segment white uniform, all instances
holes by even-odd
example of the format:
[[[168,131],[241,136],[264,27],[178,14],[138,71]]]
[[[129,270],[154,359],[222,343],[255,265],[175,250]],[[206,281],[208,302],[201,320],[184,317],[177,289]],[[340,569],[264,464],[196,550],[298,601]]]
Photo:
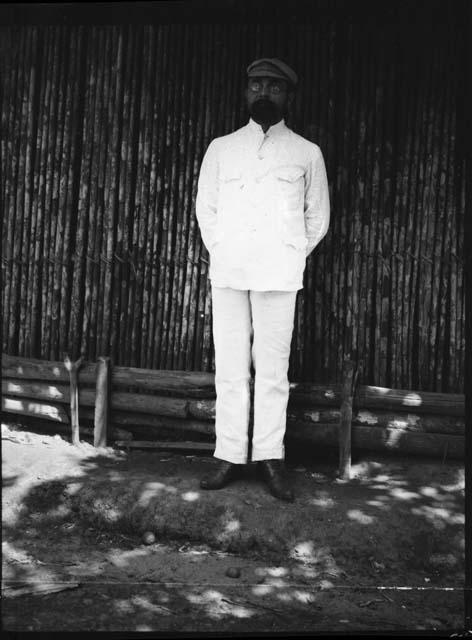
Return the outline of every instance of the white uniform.
[[[252,354],[256,371],[254,409],[253,460],[284,458],[283,442],[289,386],[287,376],[296,294],[303,286],[303,274],[307,256],[326,234],[329,223],[329,194],[324,160],[318,146],[291,131],[282,120],[265,132],[251,119],[247,125],[233,133],[213,140],[204,156],[199,177],[196,212],[203,240],[209,252],[213,308],[213,331],[215,347],[216,423],[216,457],[236,463],[245,463],[247,454],[247,426],[249,414],[249,388],[251,353],[251,332],[254,338]]]

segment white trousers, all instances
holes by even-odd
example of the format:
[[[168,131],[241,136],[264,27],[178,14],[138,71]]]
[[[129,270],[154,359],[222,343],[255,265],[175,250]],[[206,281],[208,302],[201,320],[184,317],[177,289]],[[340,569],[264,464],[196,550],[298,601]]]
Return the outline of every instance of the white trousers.
[[[216,287],[212,287],[213,332],[215,352],[216,420],[215,424],[216,438],[214,457],[237,464],[246,464],[248,453],[248,432],[250,409],[250,396],[251,356],[255,371],[254,400],[254,422],[251,460],[284,459],[284,446],[283,441],[286,428],[286,412],[289,394],[288,369],[297,291],[250,291]]]

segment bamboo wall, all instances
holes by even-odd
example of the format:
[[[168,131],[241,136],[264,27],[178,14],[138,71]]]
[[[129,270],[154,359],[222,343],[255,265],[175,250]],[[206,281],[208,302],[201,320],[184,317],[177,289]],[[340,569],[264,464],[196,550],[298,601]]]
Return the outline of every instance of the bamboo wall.
[[[211,304],[207,256],[195,221],[194,204],[200,161],[210,140],[245,124],[244,69],[251,60],[268,54],[284,57],[303,79],[289,126],[320,145],[326,160],[331,193],[332,219],[329,233],[307,263],[304,292],[299,294],[290,370],[291,380],[338,381],[344,354],[363,361],[363,383],[432,391],[463,392],[464,332],[464,282],[462,264],[462,216],[464,181],[456,145],[459,46],[453,14],[448,13],[441,24],[425,22],[419,39],[418,26],[402,19],[377,23],[335,19],[309,23],[248,24],[58,25],[15,26],[1,29],[2,189],[3,351],[10,354],[55,360],[67,353],[92,360],[108,354],[117,365],[212,371]]]

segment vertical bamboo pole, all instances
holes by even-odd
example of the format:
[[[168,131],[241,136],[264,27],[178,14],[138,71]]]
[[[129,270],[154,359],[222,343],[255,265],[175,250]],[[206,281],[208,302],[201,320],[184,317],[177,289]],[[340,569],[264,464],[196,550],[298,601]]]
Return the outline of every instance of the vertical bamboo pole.
[[[11,44],[11,31],[7,31],[4,35],[4,39],[0,46],[0,73],[4,83],[2,91],[0,91],[0,125],[2,133],[7,131],[8,124],[9,108],[9,104],[12,100],[5,97],[5,93],[11,96],[12,57]],[[7,197],[9,186],[8,172],[10,165],[10,160],[8,152],[8,140],[6,135],[0,135],[0,152],[3,162],[3,173],[0,182],[0,202],[3,209],[4,220],[6,220],[8,215]],[[8,260],[5,255],[5,230],[3,231],[1,242],[2,257],[1,274],[2,282],[5,282],[8,263]],[[5,312],[2,316],[2,331],[3,341],[2,346],[4,352],[5,349]],[[5,288],[3,288],[1,294],[1,299],[2,309],[5,311]],[[9,52],[5,51],[6,46],[9,46]]]
[[[136,220],[135,232],[136,282],[135,313],[131,336],[132,351],[131,356],[131,361],[134,366],[138,365],[138,360],[142,336],[143,310],[143,291],[145,264],[145,253],[148,211],[148,198],[147,193],[149,162],[149,152],[148,135],[150,106],[149,101],[149,79],[150,75],[149,60],[149,36],[142,38],[144,46],[142,50],[143,66],[142,90],[139,111],[140,116],[139,123],[139,165],[136,192],[139,205],[138,209],[139,213]]]
[[[159,150],[159,141],[162,137],[162,128],[163,116],[161,107],[162,95],[160,88],[164,75],[163,67],[164,51],[164,35],[162,27],[157,26],[155,30],[156,47],[154,73],[152,77],[153,95],[153,119],[151,153],[150,200],[150,213],[152,221],[151,268],[149,274],[149,311],[148,329],[149,333],[147,348],[143,343],[142,347],[146,351],[140,355],[145,367],[154,368],[154,348],[156,335],[157,291],[160,270],[159,255],[159,248],[161,240],[161,213],[158,206],[160,193],[159,176],[159,165],[160,161]]]
[[[325,377],[332,380],[336,378],[331,374],[335,369],[335,357],[331,348],[330,336],[333,323],[332,310],[332,299],[334,295],[334,275],[333,267],[334,245],[336,233],[336,216],[332,216],[330,222],[330,233],[326,242],[324,255],[322,281],[323,285],[322,289],[324,298],[324,316],[325,320],[322,331],[323,355],[323,372]],[[327,32],[326,47],[326,72],[327,110],[324,121],[328,131],[335,132],[335,99],[337,87],[337,77],[335,61],[335,30],[333,22]],[[330,207],[333,212],[335,208],[336,177],[335,172],[335,139],[334,134],[329,137],[329,144],[326,151],[327,168],[331,186],[330,197]]]
[[[461,226],[458,220],[458,209],[457,186],[448,182],[446,177],[453,174],[454,161],[455,141],[453,134],[456,126],[456,119],[453,106],[454,102],[451,98],[449,102],[451,148],[447,161],[444,179],[447,186],[446,191],[446,197],[445,210],[453,210],[454,226],[454,232],[451,241],[451,249],[450,304],[448,312],[451,319],[449,339],[445,338],[444,348],[448,351],[449,362],[451,363],[451,376],[450,380],[451,388],[457,393],[463,385],[463,353],[460,348],[461,347],[459,337],[461,333],[461,326],[464,320],[461,311],[462,307],[461,302],[464,292],[461,286],[461,272],[463,275],[463,264],[461,258],[463,254],[461,241],[463,237]],[[453,96],[459,91],[458,87],[454,86]],[[460,211],[464,210],[460,206]]]
[[[127,227],[127,242],[128,264],[125,263],[127,276],[127,293],[125,297],[127,301],[127,309],[125,313],[122,333],[124,341],[122,359],[130,365],[133,361],[133,328],[137,320],[135,316],[138,312],[136,300],[139,283],[139,256],[137,239],[139,231],[140,218],[143,214],[140,200],[142,173],[142,152],[140,148],[141,114],[141,101],[144,95],[141,89],[142,79],[142,33],[130,27],[128,45],[128,58],[132,76],[128,140],[127,149],[127,161],[131,170],[126,186],[125,218]]]
[[[146,93],[146,117],[144,151],[145,181],[143,185],[143,205],[145,212],[145,226],[143,223],[143,235],[145,239],[143,249],[142,304],[142,322],[139,349],[136,354],[136,359],[142,367],[147,366],[147,356],[149,348],[149,309],[151,292],[150,283],[153,266],[154,220],[155,189],[153,165],[154,160],[153,153],[153,143],[155,139],[154,117],[155,111],[155,84],[153,71],[156,67],[156,58],[155,27],[147,27],[146,34],[148,42],[148,51],[144,53],[147,64],[146,71],[147,88]]]
[[[180,56],[175,56],[179,62],[175,65],[173,78],[174,106],[171,122],[171,160],[169,168],[169,214],[170,218],[169,231],[169,238],[166,257],[167,267],[165,291],[166,291],[165,300],[167,304],[164,314],[164,321],[163,325],[165,342],[162,356],[165,368],[172,369],[172,353],[176,308],[178,304],[178,281],[180,252],[182,240],[182,227],[181,212],[179,208],[179,178],[180,164],[179,141],[180,121],[177,115],[182,109],[182,66]],[[175,45],[182,49],[184,43],[181,42],[183,34],[181,27],[175,30]]]
[[[182,205],[183,195],[182,191],[183,187],[182,172],[186,148],[186,142],[183,130],[184,123],[188,117],[186,99],[187,93],[188,73],[186,73],[188,54],[188,26],[182,25],[179,32],[181,55],[180,59],[182,63],[177,70],[177,83],[176,81],[178,100],[177,112],[180,116],[179,120],[175,118],[174,132],[175,138],[174,143],[176,151],[173,167],[172,185],[173,189],[173,206],[175,222],[175,248],[173,254],[173,275],[171,283],[171,299],[168,330],[168,338],[166,356],[166,367],[172,369],[175,356],[175,337],[179,320],[178,312],[181,305],[182,282],[184,249],[186,244],[186,220]]]
[[[429,318],[431,298],[431,268],[430,247],[432,216],[430,204],[430,188],[432,165],[430,153],[431,149],[431,132],[434,126],[435,110],[433,103],[436,99],[434,76],[432,69],[435,65],[435,53],[430,72],[427,77],[426,95],[424,112],[423,116],[424,120],[424,155],[421,160],[423,168],[419,197],[421,212],[421,243],[418,249],[418,256],[421,272],[421,285],[418,281],[418,288],[415,294],[418,298],[419,318],[419,354],[418,362],[419,374],[418,389],[428,389],[429,379],[428,339],[430,318]]]
[[[86,64],[86,70],[88,77],[89,107],[84,119],[84,135],[88,136],[85,148],[86,165],[89,169],[88,180],[83,181],[83,190],[81,197],[84,215],[87,215],[88,238],[86,258],[83,307],[81,350],[90,360],[95,359],[96,349],[96,305],[99,270],[99,260],[101,224],[104,215],[103,196],[103,189],[100,182],[101,168],[101,159],[104,153],[105,133],[105,127],[101,125],[101,114],[106,98],[105,92],[106,82],[105,72],[107,60],[107,47],[108,41],[102,28],[93,27],[90,32],[89,46]],[[80,299],[78,291],[76,300]]]
[[[348,33],[347,54],[350,63],[346,66],[346,74],[344,86],[344,119],[342,152],[343,162],[343,199],[341,225],[342,247],[340,258],[338,301],[338,314],[343,318],[342,335],[338,348],[338,360],[339,372],[342,376],[343,361],[347,357],[352,358],[353,324],[352,294],[353,286],[352,273],[353,257],[353,245],[351,240],[352,228],[351,212],[353,204],[350,175],[352,171],[352,160],[350,156],[350,142],[352,135],[352,115],[354,99],[353,88],[353,67],[354,27],[350,26]]]
[[[183,332],[186,310],[184,305],[188,298],[188,289],[190,285],[188,277],[189,260],[191,260],[194,222],[188,195],[190,156],[194,154],[194,143],[195,133],[191,114],[193,109],[195,89],[194,83],[195,73],[195,58],[193,50],[194,31],[186,27],[184,34],[185,40],[185,65],[183,70],[182,93],[182,119],[179,135],[180,145],[179,195],[178,206],[182,221],[180,233],[180,245],[178,279],[176,283],[177,289],[175,316],[176,320],[173,341],[173,354],[171,365],[173,369],[178,368],[182,362]]]
[[[398,45],[403,38],[400,26],[397,24],[396,43],[396,62],[398,95],[405,97],[399,101],[397,113],[397,138],[401,143],[397,152],[396,185],[394,205],[394,233],[392,245],[394,281],[392,291],[392,346],[393,374],[392,383],[395,388],[403,388],[405,377],[404,359],[406,336],[405,328],[407,315],[407,308],[405,302],[405,266],[408,260],[405,254],[406,231],[408,215],[408,164],[411,160],[410,155],[410,143],[411,137],[409,123],[409,115],[412,108],[412,93],[409,89],[410,80],[409,75],[400,72],[406,63],[407,51]]]
[[[426,177],[425,173],[427,169],[427,134],[428,120],[425,113],[430,102],[432,83],[432,71],[430,65],[429,73],[423,76],[423,87],[420,83],[419,106],[419,140],[417,154],[418,171],[415,183],[415,206],[417,213],[416,223],[417,227],[414,239],[414,263],[410,304],[414,304],[412,318],[413,323],[412,332],[412,343],[411,347],[412,373],[411,383],[413,388],[422,389],[422,378],[421,374],[424,357],[424,343],[425,329],[422,325],[421,302],[419,295],[424,275],[424,262],[422,258],[422,248],[427,230],[423,224],[424,220],[421,214],[422,198]]]
[[[127,232],[125,245],[129,260],[122,265],[126,276],[122,281],[123,304],[125,308],[122,327],[120,324],[120,343],[124,347],[121,356],[123,361],[131,364],[133,356],[133,329],[137,320],[135,316],[137,309],[136,299],[139,282],[139,272],[137,240],[140,218],[143,214],[140,199],[140,186],[142,178],[142,154],[140,150],[140,106],[143,93],[141,88],[142,80],[142,62],[143,56],[141,47],[142,39],[139,32],[130,27],[128,43],[128,63],[130,67],[131,80],[130,93],[129,132],[127,136],[127,162],[130,170],[125,189],[126,197],[125,201],[124,216]]]
[[[369,248],[370,214],[367,201],[369,180],[367,175],[366,164],[368,141],[368,128],[367,124],[368,114],[368,73],[366,67],[365,60],[367,53],[367,41],[366,29],[363,24],[359,29],[359,56],[357,64],[358,68],[359,98],[358,121],[359,148],[358,163],[359,228],[356,249],[359,253],[359,276],[358,299],[359,327],[356,344],[358,354],[364,354],[368,348],[368,342],[366,332],[369,322],[369,311],[370,305],[368,285],[369,271]]]
[[[36,151],[34,171],[34,183],[33,206],[35,214],[35,226],[30,255],[33,259],[32,274],[29,280],[31,291],[30,297],[31,303],[29,329],[31,343],[28,356],[36,358],[41,356],[40,336],[41,320],[42,313],[41,308],[41,292],[43,285],[43,255],[44,219],[45,215],[44,206],[45,164],[47,149],[47,141],[48,137],[47,124],[48,106],[46,102],[47,73],[49,68],[49,33],[46,27],[41,27],[39,33],[39,48],[40,54],[38,58],[39,91],[38,100],[38,122],[36,136]]]
[[[404,365],[404,379],[406,388],[412,388],[413,372],[413,331],[414,305],[411,295],[415,278],[415,269],[416,265],[413,250],[417,212],[415,197],[415,187],[418,168],[418,156],[417,152],[419,141],[419,131],[421,120],[420,84],[417,79],[419,73],[418,66],[418,57],[414,56],[412,60],[407,61],[410,65],[409,84],[407,94],[410,98],[412,107],[408,110],[406,130],[408,137],[408,171],[404,185],[406,194],[405,205],[407,212],[405,230],[405,241],[403,249],[405,260],[403,291],[403,313],[405,332],[403,359]],[[405,64],[405,57],[402,62]]]
[[[460,234],[457,222],[457,214],[454,198],[454,181],[447,178],[454,175],[454,148],[455,144],[454,135],[455,118],[454,99],[457,89],[455,82],[448,77],[450,84],[443,87],[445,108],[446,130],[448,145],[446,157],[441,154],[441,160],[439,169],[438,188],[440,195],[439,207],[442,213],[442,229],[446,228],[449,232],[448,241],[443,243],[441,255],[442,257],[440,282],[445,279],[442,274],[446,271],[448,283],[448,296],[441,296],[442,287],[439,283],[438,297],[442,300],[438,311],[439,333],[439,339],[436,344],[436,353],[441,353],[443,359],[442,368],[438,367],[436,373],[436,388],[442,391],[460,391],[456,381],[455,370],[456,360],[455,355],[457,310],[456,306],[457,274],[459,264],[456,251],[456,241]],[[454,60],[457,53],[455,39],[449,37],[448,55],[444,63],[445,69],[450,61]],[[446,213],[452,210],[451,221]],[[447,269],[444,262],[448,260]],[[459,380],[463,370],[460,369]],[[442,139],[439,135],[438,142]]]
[[[24,151],[26,139],[24,128],[26,121],[27,100],[25,96],[28,89],[27,64],[30,42],[27,31],[23,30],[20,36],[20,46],[19,65],[21,65],[20,80],[18,88],[16,117],[13,135],[16,142],[14,164],[14,198],[12,210],[14,217],[15,225],[11,227],[12,246],[13,250],[12,258],[9,315],[8,348],[13,351],[18,351],[20,289],[21,285],[22,240],[24,219],[23,205],[24,175]]]
[[[137,91],[137,77],[135,59],[135,44],[134,30],[133,26],[129,26],[124,34],[123,49],[124,62],[123,95],[123,117],[120,144],[120,158],[118,192],[117,217],[115,260],[113,276],[115,284],[115,292],[112,302],[113,307],[110,346],[110,352],[116,362],[128,365],[130,345],[127,336],[127,324],[132,322],[134,317],[134,310],[128,307],[128,293],[131,287],[130,276],[128,227],[130,212],[134,204],[133,198],[134,194],[133,189],[135,167],[132,142],[134,129],[134,104]]]
[[[431,295],[430,316],[429,341],[430,373],[428,385],[428,389],[435,391],[439,390],[437,384],[439,378],[437,370],[442,370],[446,363],[444,359],[444,351],[439,346],[444,329],[444,325],[441,321],[441,311],[445,313],[445,301],[449,294],[449,265],[445,262],[449,260],[445,255],[445,244],[449,249],[450,225],[444,230],[444,211],[443,207],[444,195],[441,185],[442,168],[443,158],[448,158],[450,133],[446,121],[445,88],[440,85],[436,103],[437,115],[431,135],[431,153],[433,157],[431,179],[430,214],[433,219],[432,226],[429,257],[431,261]],[[439,287],[444,277],[446,295],[441,296]],[[437,131],[445,132],[444,141],[438,144]]]
[[[381,145],[380,170],[379,209],[382,213],[381,231],[379,235],[380,246],[379,251],[382,262],[381,287],[380,344],[380,361],[379,382],[385,386],[391,386],[392,368],[392,346],[391,333],[392,319],[391,315],[392,297],[392,238],[394,222],[394,212],[392,203],[394,184],[394,159],[395,155],[394,122],[396,110],[392,107],[396,101],[395,88],[394,59],[395,45],[392,41],[391,25],[385,27],[385,37],[389,45],[381,50],[385,52],[385,59],[380,69],[382,74],[379,82],[383,84],[384,103],[380,144]]]
[[[71,298],[73,282],[77,281],[82,288],[83,271],[82,267],[83,261],[81,241],[83,236],[83,230],[78,219],[78,188],[80,181],[82,158],[82,147],[76,143],[80,130],[83,109],[82,96],[85,86],[84,78],[81,74],[80,61],[82,27],[74,27],[70,34],[70,62],[65,72],[76,78],[76,82],[72,86],[68,85],[66,104],[65,138],[66,144],[63,153],[63,171],[61,179],[61,197],[64,219],[64,234],[61,253],[62,267],[60,297],[60,314],[58,328],[58,341],[59,351],[63,353],[67,351],[72,353],[75,358],[79,353],[78,342],[69,331],[71,319]]]
[[[165,363],[162,354],[166,338],[164,322],[166,303],[166,281],[169,266],[167,260],[167,249],[169,241],[169,227],[170,223],[169,202],[169,191],[170,187],[169,170],[171,155],[170,123],[171,119],[169,105],[172,101],[173,84],[171,80],[171,69],[173,53],[174,35],[172,25],[165,25],[166,42],[165,59],[164,65],[165,71],[165,92],[162,103],[162,110],[164,117],[162,125],[162,133],[159,152],[162,159],[160,171],[160,208],[162,221],[161,228],[161,238],[159,258],[160,267],[158,289],[156,329],[157,333],[154,350],[155,354],[155,367],[160,368],[165,368]]]
[[[431,379],[431,362],[429,345],[432,327],[431,328],[432,282],[434,224],[434,216],[432,183],[434,175],[436,162],[432,153],[433,135],[436,119],[439,112],[438,95],[434,75],[431,73],[430,84],[430,96],[426,105],[426,111],[428,115],[425,136],[425,157],[423,161],[425,166],[425,176],[422,190],[423,238],[420,255],[422,263],[422,283],[421,292],[416,292],[420,297],[420,324],[422,329],[421,348],[422,355],[420,363],[420,389],[429,389]],[[433,52],[432,66],[436,67],[437,63],[437,52]]]
[[[1,59],[4,64],[4,75],[11,77],[11,87],[5,85],[4,97],[9,99],[4,108],[8,110],[8,125],[3,128],[3,132],[7,133],[6,142],[6,165],[2,173],[5,181],[4,216],[6,224],[6,229],[2,236],[2,256],[5,275],[4,279],[3,302],[3,351],[8,352],[11,346],[14,321],[11,305],[13,286],[13,280],[16,269],[15,262],[16,191],[16,177],[18,162],[18,147],[19,137],[17,133],[20,89],[22,80],[21,67],[21,54],[20,39],[17,33],[12,28],[12,35],[9,42],[4,44],[6,48],[5,57]]]
[[[457,236],[456,215],[448,216],[447,212],[449,208],[454,209],[451,186],[446,177],[453,174],[452,162],[454,142],[452,133],[453,127],[453,106],[451,98],[454,88],[445,86],[443,90],[444,96],[444,118],[448,123],[442,123],[438,130],[446,132],[448,143],[446,153],[440,154],[440,163],[436,188],[439,195],[439,201],[437,205],[440,212],[440,221],[441,227],[437,232],[437,237],[441,238],[440,269],[436,282],[436,290],[437,310],[436,319],[437,327],[436,341],[434,346],[437,359],[441,353],[441,362],[437,364],[435,374],[435,390],[445,392],[455,389],[452,372],[455,355],[451,347],[456,341],[456,301],[455,297],[457,282],[457,261],[454,255],[454,240]],[[437,137],[438,143],[442,137]]]
[[[64,48],[69,39],[69,27],[61,27],[59,33],[59,55],[60,61],[56,88],[58,103],[54,165],[53,188],[53,204],[52,213],[54,217],[54,232],[51,236],[52,287],[50,285],[50,301],[49,306],[51,317],[50,332],[48,336],[50,358],[54,360],[59,357],[59,331],[60,299],[62,268],[62,254],[64,239],[65,212],[61,195],[66,158],[64,156],[65,129],[67,88],[66,83],[67,69],[69,62],[69,50]]]
[[[357,86],[356,63],[356,40],[353,32],[350,54],[351,64],[349,68],[349,76],[347,84],[346,115],[346,146],[345,155],[348,168],[348,175],[346,187],[347,195],[347,208],[345,212],[347,223],[345,242],[347,258],[344,292],[342,303],[345,308],[345,319],[344,357],[355,358],[355,353],[357,338],[358,311],[356,301],[358,258],[356,247],[359,213],[357,201],[357,182],[351,179],[355,172],[355,163],[357,155],[352,153],[352,142],[356,135],[356,107],[358,100],[356,93]]]
[[[55,325],[54,348],[62,353],[69,349],[67,332],[68,316],[68,273],[74,266],[74,258],[71,254],[71,193],[73,188],[69,180],[73,140],[74,142],[72,118],[73,120],[72,105],[76,106],[74,91],[77,87],[77,82],[72,85],[65,80],[70,74],[77,79],[78,75],[76,64],[76,50],[75,43],[77,28],[65,30],[65,40],[63,49],[65,53],[64,80],[63,135],[61,153],[61,172],[59,181],[58,202],[61,227],[61,234],[59,250],[55,257],[58,262],[57,277],[55,292],[55,302],[57,310],[57,319]]]
[[[117,193],[119,170],[119,144],[122,128],[123,74],[123,29],[120,25],[114,31],[116,46],[114,53],[114,67],[115,75],[114,93],[109,105],[108,120],[111,124],[111,135],[110,146],[107,161],[107,189],[105,229],[105,235],[106,266],[105,270],[102,313],[103,323],[100,339],[100,352],[109,354],[110,350],[111,324],[111,312],[114,288],[113,284],[113,272],[115,241],[115,226],[118,197]]]
[[[22,250],[21,283],[19,327],[19,338],[18,345],[19,353],[25,354],[31,349],[31,339],[29,333],[29,315],[31,308],[31,302],[29,285],[33,263],[34,252],[30,252],[32,248],[31,239],[34,238],[35,214],[33,207],[34,157],[36,149],[34,144],[37,107],[35,103],[36,76],[38,71],[36,54],[38,46],[38,28],[33,26],[27,29],[29,44],[29,54],[26,60],[27,68],[27,89],[24,102],[25,130],[25,144],[22,152],[24,156],[23,197],[22,201],[23,233],[21,241]]]
[[[457,273],[459,264],[456,250],[456,239],[460,234],[457,223],[457,216],[454,203],[453,180],[448,180],[448,176],[454,176],[454,103],[453,96],[456,91],[452,81],[449,89],[443,86],[444,98],[444,110],[447,123],[445,127],[448,142],[446,154],[440,154],[440,162],[437,188],[440,194],[439,208],[442,214],[442,228],[439,233],[443,238],[441,254],[441,273],[439,277],[437,297],[440,301],[437,318],[439,338],[436,343],[436,354],[442,353],[442,367],[437,366],[436,376],[436,389],[445,392],[453,391],[460,392],[460,388],[455,381],[454,368],[456,361],[454,350],[456,343],[456,321],[457,316],[456,301]],[[443,288],[441,284],[447,277],[447,296],[441,296]],[[449,59],[453,59],[453,47],[450,43],[449,50],[449,58],[444,62],[445,68]],[[452,217],[453,224],[447,214],[449,210],[453,212]],[[441,141],[442,127],[436,140]],[[459,368],[459,380],[464,369]],[[457,359],[460,364],[461,356]]]
[[[49,358],[46,346],[47,327],[49,320],[47,312],[48,287],[50,266],[49,261],[51,213],[51,178],[53,129],[55,125],[54,112],[55,102],[53,98],[53,77],[57,63],[56,54],[56,42],[53,27],[45,27],[46,36],[45,45],[46,68],[45,73],[44,116],[42,123],[44,141],[40,169],[41,206],[42,214],[42,235],[40,241],[40,251],[39,255],[40,265],[41,291],[38,291],[39,322],[36,334],[39,343],[37,352],[39,357]]]
[[[106,271],[107,271],[107,260],[106,255],[108,236],[107,230],[111,226],[109,208],[111,174],[109,165],[111,161],[109,157],[111,153],[114,104],[113,97],[116,85],[116,75],[114,63],[116,63],[117,33],[116,27],[107,27],[102,30],[103,36],[106,40],[106,47],[104,92],[100,114],[100,128],[104,136],[100,138],[98,174],[98,201],[99,207],[96,250],[95,256],[96,264],[96,274],[94,278],[94,283],[91,330],[94,343],[94,352],[103,355],[105,347],[103,343],[104,325],[103,321]]]
[[[378,184],[378,173],[375,173],[375,147],[376,143],[375,124],[376,98],[376,69],[374,65],[367,65],[368,71],[367,89],[368,101],[370,107],[367,125],[369,134],[366,152],[366,172],[368,188],[367,207],[369,214],[368,255],[368,293],[370,301],[366,341],[368,345],[368,381],[372,384],[377,384],[376,363],[375,359],[377,314],[376,310],[377,284],[376,276],[378,267],[376,250],[377,240],[377,213],[375,205],[376,192]],[[367,57],[373,56],[374,48],[373,35],[370,33],[369,47],[367,51]]]
[[[359,37],[353,53],[353,67],[358,70],[355,76],[354,91],[356,91],[355,108],[353,115],[354,119],[354,129],[355,143],[351,144],[355,171],[352,176],[360,176],[353,180],[353,196],[355,200],[353,207],[355,212],[352,241],[353,263],[352,308],[353,318],[352,357],[356,363],[359,359],[359,355],[364,353],[363,337],[364,337],[362,329],[364,325],[367,306],[361,302],[363,278],[365,277],[365,267],[363,245],[363,231],[365,185],[365,176],[362,176],[363,154],[359,152],[359,148],[365,148],[365,130],[363,126],[362,93],[364,88],[362,78],[363,73],[362,64],[362,41]]]
[[[47,168],[46,209],[48,216],[44,241],[46,266],[46,274],[44,291],[43,312],[43,334],[42,339],[43,351],[42,356],[48,359],[52,359],[51,352],[52,299],[54,283],[54,269],[55,247],[57,212],[57,200],[55,196],[55,177],[58,169],[56,160],[57,152],[57,144],[60,132],[60,95],[58,89],[61,62],[60,45],[62,40],[60,31],[52,27],[51,45],[53,49],[53,61],[51,69],[49,130]]]
[[[199,35],[198,26],[190,31],[189,36],[190,42],[189,85],[188,89],[189,97],[187,120],[188,124],[187,128],[188,144],[185,154],[185,163],[182,177],[184,188],[183,212],[188,221],[188,225],[186,249],[182,256],[183,282],[180,315],[180,324],[177,339],[177,349],[174,349],[175,357],[173,366],[179,370],[185,369],[188,352],[188,330],[192,284],[192,273],[195,268],[194,260],[195,252],[196,220],[193,204],[193,166],[196,153],[197,127],[195,107],[197,98],[198,84],[197,68]]]
[[[380,148],[383,128],[382,111],[384,104],[384,88],[381,82],[381,73],[384,62],[384,54],[379,52],[373,71],[375,103],[376,107],[374,120],[373,139],[374,148],[373,167],[372,206],[375,234],[375,243],[372,249],[375,253],[374,260],[375,320],[374,345],[372,345],[374,355],[373,366],[373,372],[375,376],[376,384],[380,384],[384,374],[384,366],[385,360],[382,356],[381,330],[382,304],[382,283],[384,268],[382,252],[382,221],[380,208],[381,178],[381,168]],[[380,34],[376,34],[376,38],[380,39]]]
[[[13,296],[14,303],[10,313],[13,311],[11,318],[14,324],[15,348],[18,349],[22,348],[21,316],[24,306],[24,300],[22,294],[22,286],[24,282],[28,256],[24,254],[24,241],[29,220],[28,213],[25,209],[25,157],[27,153],[28,136],[27,132],[28,120],[28,93],[30,85],[29,81],[31,38],[30,29],[24,29],[24,46],[22,52],[23,82],[20,117],[18,134],[19,138],[18,145],[18,168],[16,186],[16,215],[20,221],[20,225],[15,225],[15,234],[14,238],[15,246],[14,258],[15,262]]]
[[[87,345],[85,331],[89,318],[88,302],[90,295],[91,284],[87,281],[87,271],[89,267],[88,254],[89,242],[94,243],[93,235],[89,233],[88,219],[90,206],[90,185],[93,130],[94,125],[92,113],[92,84],[95,77],[91,65],[89,50],[92,58],[96,55],[94,32],[79,27],[77,31],[75,72],[78,78],[72,103],[80,105],[74,112],[72,130],[73,141],[69,166],[68,184],[71,191],[68,224],[75,228],[75,233],[70,232],[73,237],[71,244],[75,249],[73,256],[72,273],[67,274],[68,301],[69,305],[68,312],[63,314],[60,332],[63,349],[68,349],[75,357],[80,352],[87,353]],[[75,225],[69,218],[74,218]]]
[[[344,235],[346,220],[344,213],[346,207],[345,200],[345,183],[347,170],[344,166],[345,159],[343,153],[344,145],[345,95],[344,91],[347,79],[348,67],[345,63],[347,55],[347,47],[350,40],[347,26],[343,26],[336,35],[335,58],[335,65],[338,78],[336,89],[336,113],[337,145],[336,151],[337,163],[335,179],[335,189],[333,195],[333,207],[340,212],[339,218],[335,220],[335,225],[333,229],[332,282],[331,316],[334,320],[331,324],[329,339],[333,352],[334,369],[333,373],[335,382],[339,379],[340,371],[340,360],[343,350],[343,334],[341,333],[344,322],[339,301],[341,285],[340,281],[343,270],[344,248],[342,242]]]
[[[197,350],[197,345],[201,345],[203,329],[204,309],[203,297],[200,292],[202,283],[206,278],[206,271],[200,267],[207,265],[202,261],[204,250],[201,240],[200,233],[195,231],[193,258],[192,278],[189,305],[189,322],[186,347],[186,369],[199,369],[201,348]],[[207,100],[208,82],[207,71],[209,67],[208,53],[209,49],[207,45],[202,50],[200,66],[200,75],[197,80],[198,90],[198,103],[196,117],[196,145],[193,168],[193,178],[192,201],[194,206],[196,196],[199,171],[204,150],[205,112],[205,105]],[[200,33],[195,35],[199,42],[206,41],[209,27],[205,25],[200,27]],[[196,219],[195,212],[193,208],[194,221]]]
[[[17,64],[15,60],[15,53],[13,45],[13,27],[2,30],[2,39],[0,43],[0,73],[3,80],[2,90],[0,92],[0,102],[2,135],[0,137],[0,150],[3,163],[3,172],[1,183],[0,200],[5,207],[8,184],[7,176],[11,163],[11,158],[8,152],[9,130],[9,118],[11,111],[11,103],[14,93],[13,88],[15,71],[16,73]]]
[[[166,157],[168,112],[166,106],[170,89],[168,77],[171,53],[170,43],[171,37],[170,26],[166,24],[160,27],[160,36],[162,43],[162,62],[161,75],[158,86],[158,93],[160,97],[160,107],[159,111],[161,115],[159,128],[160,132],[159,137],[158,156],[160,160],[158,166],[157,191],[158,191],[157,210],[159,217],[158,233],[159,237],[158,252],[156,249],[156,257],[158,261],[158,273],[156,287],[155,303],[156,312],[152,363],[154,368],[159,368],[161,364],[161,349],[163,328],[162,327],[163,302],[165,271],[165,257],[168,221],[166,197],[167,193],[166,184]]]
[[[168,121],[167,134],[168,157],[166,161],[166,198],[165,211],[167,218],[165,264],[165,277],[162,320],[162,338],[160,358],[160,367],[169,368],[168,354],[170,313],[172,308],[172,282],[175,271],[174,257],[176,248],[176,215],[174,201],[174,181],[177,158],[176,132],[177,126],[177,115],[180,108],[180,102],[178,88],[178,72],[179,66],[178,61],[179,57],[175,54],[174,63],[168,78],[171,86],[170,95],[171,103],[167,105]],[[172,43],[175,48],[178,42],[178,27],[172,25],[170,30]],[[169,105],[172,104],[172,111]]]

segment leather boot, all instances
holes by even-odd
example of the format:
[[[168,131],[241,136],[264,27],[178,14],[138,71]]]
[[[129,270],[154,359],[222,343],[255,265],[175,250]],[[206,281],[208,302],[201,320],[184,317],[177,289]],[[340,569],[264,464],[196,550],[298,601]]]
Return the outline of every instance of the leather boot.
[[[294,502],[294,495],[292,490],[288,484],[285,474],[284,464],[282,460],[273,459],[275,460],[265,460],[260,462],[260,469],[261,467],[263,477],[272,495],[277,498],[284,501],[290,502]]]
[[[222,488],[234,480],[239,476],[241,470],[241,466],[227,461],[220,461],[216,469],[201,479],[200,486],[201,488],[207,490],[214,490]]]

